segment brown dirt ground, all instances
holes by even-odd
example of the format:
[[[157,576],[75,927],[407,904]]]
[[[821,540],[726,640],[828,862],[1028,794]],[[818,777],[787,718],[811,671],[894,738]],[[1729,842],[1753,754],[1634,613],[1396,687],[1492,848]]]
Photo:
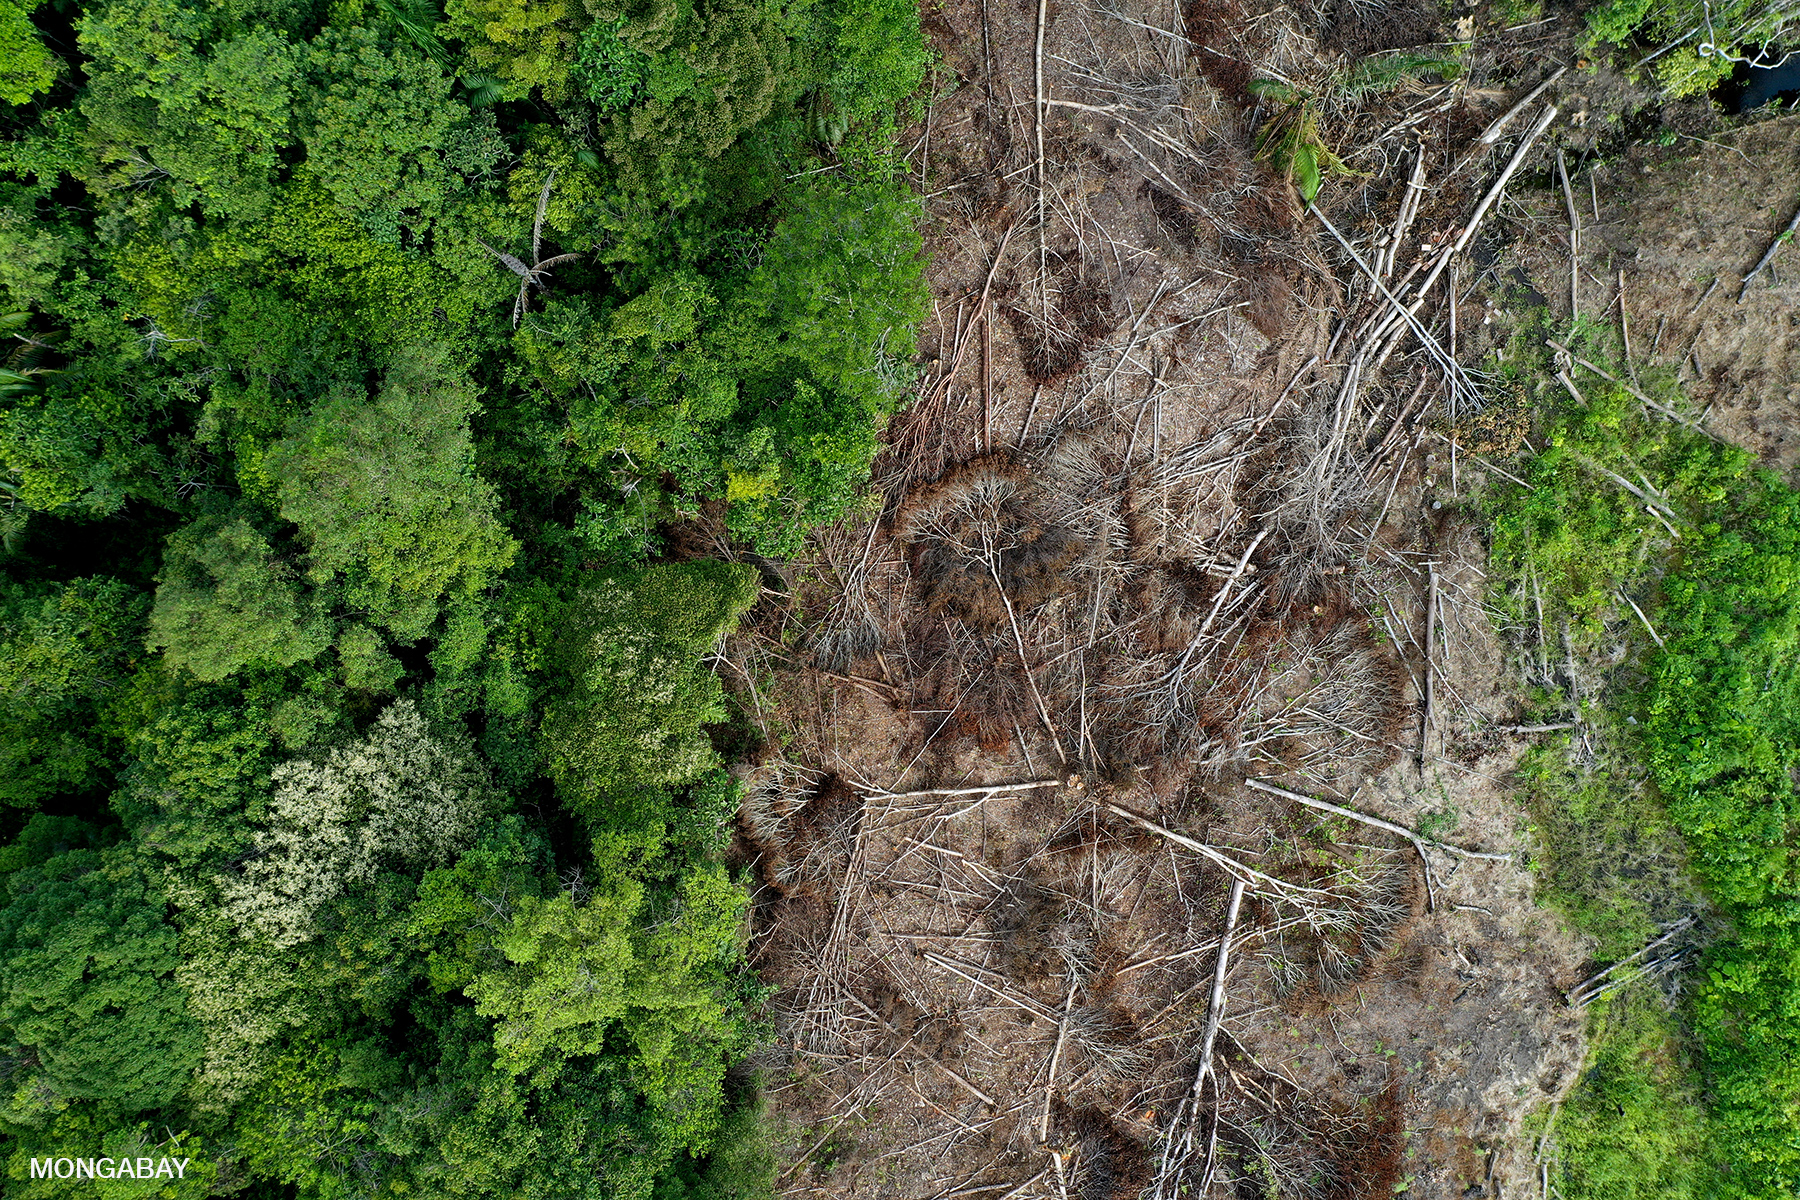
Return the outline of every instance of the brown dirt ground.
[[[1792,183],[1800,158],[1800,117],[1766,116],[1694,126],[1667,147],[1640,147],[1598,169],[1594,193],[1583,196],[1578,303],[1582,314],[1617,329],[1621,288],[1634,363],[1675,370],[1689,398],[1707,414],[1706,428],[1756,452],[1768,466],[1791,473],[1800,457],[1800,267],[1787,247],[1746,290],[1741,281],[1793,216],[1797,200]],[[1526,198],[1529,225],[1539,236],[1520,238],[1511,250],[1518,267],[1561,317],[1569,312],[1568,220],[1560,197],[1544,192]]]
[[[1580,1017],[1562,997],[1581,976],[1588,950],[1533,901],[1528,822],[1506,780],[1526,740],[1504,729],[1523,712],[1510,654],[1482,606],[1486,552],[1466,503],[1484,474],[1438,436],[1446,403],[1426,355],[1409,342],[1352,390],[1343,384],[1361,320],[1378,309],[1354,269],[1254,155],[1248,80],[1277,74],[1313,91],[1354,175],[1333,183],[1331,217],[1368,257],[1381,252],[1418,146],[1428,155],[1427,192],[1393,275],[1454,236],[1528,121],[1478,155],[1471,139],[1572,47],[1568,13],[1506,27],[1480,10],[1449,32],[1405,6],[1251,10],[1230,0],[1047,9],[1042,223],[1034,120],[1037,6],[1017,0],[949,0],[928,10],[936,98],[909,157],[926,200],[933,300],[920,401],[889,428],[877,519],[822,533],[722,657],[764,747],[738,769],[749,786],[738,853],[759,880],[751,959],[778,988],[768,1079],[787,1196],[1131,1200],[1151,1184],[1170,1131],[1215,1141],[1209,1194],[1349,1197],[1535,1194],[1536,1172],[1520,1121],[1573,1084],[1584,1055]],[[1717,120],[1680,111],[1684,159],[1615,155],[1596,179],[1581,304],[1603,307],[1623,268],[1635,347],[1668,364],[1695,359],[1716,426],[1790,467],[1795,339],[1786,276],[1764,277],[1739,309],[1734,281],[1789,215],[1779,198],[1797,149],[1791,120],[1720,134]],[[1464,362],[1498,346],[1523,289],[1567,298],[1568,251],[1539,149],[1486,228],[1457,309]],[[1474,29],[1466,79],[1344,99],[1341,55]],[[1642,97],[1614,77],[1575,73],[1550,95],[1568,114],[1557,135],[1572,154],[1608,146],[1613,114]],[[1212,1082],[1189,1109],[1232,875],[1251,884],[1235,930]],[[1255,777],[1513,861],[1416,854],[1404,840],[1248,786]],[[1433,569],[1440,620],[1425,633]]]

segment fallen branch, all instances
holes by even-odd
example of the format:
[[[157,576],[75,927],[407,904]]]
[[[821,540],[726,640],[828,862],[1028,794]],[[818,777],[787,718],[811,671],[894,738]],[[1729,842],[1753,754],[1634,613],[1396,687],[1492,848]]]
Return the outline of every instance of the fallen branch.
[[[877,790],[867,793],[867,798],[885,801],[919,799],[929,797],[955,797],[990,793],[997,794],[1051,787],[1063,786],[1065,781],[1061,779],[1045,779],[1013,784],[993,784],[970,787],[927,789],[903,793],[895,793],[883,790]]]
[[[821,1148],[843,1121],[855,1111],[854,1107],[838,1115],[831,1123],[823,1134],[801,1155],[796,1158],[781,1174],[776,1180],[776,1187],[780,1187],[794,1171],[809,1161],[814,1153]]]
[[[1242,880],[1234,880],[1230,893],[1225,927],[1220,939],[1207,1021],[1201,1045],[1201,1062],[1191,1094],[1198,1099],[1204,1079],[1212,1073],[1212,1050],[1223,1016],[1225,1001],[1225,981],[1233,935],[1240,911],[1245,885]]]
[[[1039,244],[1039,286],[1041,291],[1047,283],[1047,247],[1045,225],[1046,168],[1044,138],[1044,124],[1046,113],[1046,97],[1043,66],[1045,32],[1047,21],[1047,0],[1038,0],[1034,62],[1035,80],[1035,111],[1034,128],[1036,156],[1036,220]]]
[[[1233,859],[1213,847],[1169,829],[1143,814],[1111,801],[1099,801],[1099,806],[1183,848],[1199,854],[1218,865],[1236,878],[1248,877],[1268,884],[1278,893],[1301,893],[1320,896],[1335,895],[1327,890],[1287,882],[1259,871]]]
[[[1744,303],[1749,285],[1772,261],[1783,243],[1791,239],[1800,227],[1800,210],[1797,210],[1793,218],[1782,232],[1774,240],[1743,281],[1737,302],[1740,306]]]
[[[1005,608],[1021,666],[1037,707],[1041,719],[1051,739],[1051,744],[1061,764],[1067,766],[1067,759],[1060,742],[1060,737],[1043,696],[1037,684],[1013,607],[997,568],[993,550],[989,545],[982,557]]]
[[[1580,456],[1579,461],[1605,476],[1645,504],[1673,518],[1679,519],[1679,516],[1671,506],[1659,496],[1647,493],[1618,474],[1586,456]]]
[[[1366,275],[1382,298],[1392,306],[1392,314],[1397,315],[1439,362],[1450,379],[1452,388],[1464,391],[1479,403],[1480,393],[1466,373],[1448,354],[1417,317],[1417,312],[1443,264],[1455,250],[1439,257],[1439,265],[1420,289],[1418,298],[1408,307],[1382,280],[1376,270],[1366,263],[1344,236],[1316,206],[1309,205],[1308,209],[1341,246],[1360,270]],[[1389,323],[1385,319],[1376,329],[1373,337],[1378,340],[1386,336]],[[1383,351],[1377,362],[1377,366],[1398,343],[1398,338]],[[1358,361],[1353,361],[1351,375],[1347,378],[1346,387],[1352,387]]]
[[[1403,195],[1390,241],[1384,253],[1378,253],[1376,265],[1383,279],[1391,276],[1407,234],[1419,208],[1419,202],[1424,190],[1425,162],[1425,152],[1422,142],[1416,153],[1414,165]]]
[[[1067,1033],[1068,1022],[1073,1009],[1073,1002],[1077,988],[1077,981],[1072,974],[1061,1017],[1058,1023],[1056,1038],[1048,1069],[1042,1114],[1039,1126],[1039,1144],[1048,1143],[1057,1070]]]
[[[1578,1005],[1586,1003],[1581,997],[1603,981],[1612,973],[1647,955],[1653,950],[1668,942],[1698,922],[1696,917],[1690,916],[1682,919],[1661,935],[1648,943],[1644,947],[1579,984],[1568,993],[1569,1002]]]
[[[1489,209],[1498,198],[1531,149],[1561,111],[1553,104],[1548,106],[1536,124],[1521,142],[1494,185],[1477,206],[1463,232],[1453,246],[1452,254],[1460,253],[1472,238]],[[1435,269],[1433,274],[1421,288],[1421,293],[1427,291],[1438,273]]]
[[[1320,811],[1332,813],[1399,836],[1418,846],[1427,845],[1460,857],[1510,863],[1513,859],[1513,855],[1470,850],[1427,838],[1400,825],[1325,801],[1303,795],[1256,778],[1244,780],[1249,787],[1285,798]]]
[[[1191,641],[1173,671],[1171,675],[1178,686],[1190,659],[1207,635],[1230,593],[1233,582],[1242,576],[1252,555],[1274,526],[1270,525],[1259,530],[1223,583],[1212,607],[1195,636]]]
[[[1571,322],[1579,320],[1579,291],[1581,226],[1567,174],[1564,152],[1559,146],[1556,152],[1556,164],[1570,225],[1570,286]]]
[[[1148,967],[1195,956],[1216,949],[1217,944],[1215,940],[1170,953],[1131,962],[1117,968],[1114,974],[1120,976]]]
[[[1464,451],[1464,457],[1476,463],[1482,467],[1521,487],[1529,487],[1529,484],[1485,458],[1475,454]],[[1431,435],[1448,444],[1453,444],[1450,438],[1435,430],[1431,430]]]
[[[1046,1167],[1026,1181],[1001,1196],[997,1200],[1013,1200],[1033,1187],[1049,1173],[1052,1168]]]
[[[1216,1079],[1213,1068],[1213,1048],[1222,1021],[1225,1002],[1225,980],[1228,969],[1232,937],[1238,918],[1246,885],[1241,879],[1234,879],[1229,898],[1225,927],[1220,939],[1207,1016],[1194,1080],[1165,1131],[1161,1163],[1154,1194],[1157,1200],[1189,1194],[1191,1189],[1179,1180],[1193,1152],[1194,1130],[1207,1080]],[[1204,1194],[1209,1184],[1216,1150],[1218,1115],[1215,1108],[1207,1157],[1198,1186],[1190,1194]]]
[[[1491,145],[1498,140],[1504,130],[1511,121],[1565,74],[1568,69],[1566,65],[1559,68],[1500,116],[1476,139],[1479,145]]]
[[[1435,671],[1434,667],[1436,632],[1438,608],[1438,579],[1435,561],[1429,565],[1429,593],[1427,602],[1423,668],[1424,672],[1423,705],[1420,736],[1420,757],[1421,763],[1428,748],[1432,724],[1435,693]]]
[[[1400,310],[1416,333],[1422,330],[1415,315],[1443,271],[1455,257],[1464,250],[1479,228],[1488,211],[1503,193],[1506,186],[1533,147],[1559,113],[1557,106],[1549,105],[1536,124],[1521,141],[1497,180],[1479,202],[1458,238],[1448,249],[1437,256],[1429,273],[1416,290],[1416,300]],[[1400,341],[1397,336],[1382,353],[1380,361],[1384,361]],[[1449,360],[1446,366],[1454,380],[1460,372],[1460,366]],[[1378,339],[1385,336],[1389,325],[1385,320],[1373,335]],[[1431,348],[1436,345],[1420,333],[1421,342]],[[1443,355],[1441,348],[1436,353]]]
[[[1621,590],[1617,593],[1629,605],[1659,649],[1664,648],[1665,643],[1651,624],[1641,609],[1625,592]]]
[[[1232,938],[1238,918],[1245,888],[1243,881],[1234,881],[1230,895],[1225,928],[1221,936],[1207,1021],[1201,1047],[1201,1063],[1192,1095],[1197,1106],[1203,1077],[1212,1076],[1213,1046],[1222,1021],[1226,1002],[1225,983]],[[1215,1106],[1206,1157],[1198,1190],[1203,1195],[1210,1186],[1215,1166],[1219,1117]]]
[[[1678,966],[1687,958],[1691,948],[1683,948],[1673,954],[1644,966],[1640,971],[1611,981],[1575,1002],[1575,1007],[1584,1007],[1605,996],[1641,980],[1650,979],[1666,973]]]
[[[1282,407],[1301,379],[1319,363],[1319,356],[1315,354],[1295,373],[1275,403],[1265,415],[1257,421],[1250,433],[1249,440],[1254,441]]]

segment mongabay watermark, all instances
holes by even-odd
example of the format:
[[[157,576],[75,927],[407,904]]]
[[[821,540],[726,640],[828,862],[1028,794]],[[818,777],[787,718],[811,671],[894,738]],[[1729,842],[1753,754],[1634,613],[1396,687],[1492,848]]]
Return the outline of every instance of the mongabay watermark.
[[[30,1163],[30,1179],[121,1179],[184,1178],[190,1158],[173,1159],[166,1157],[77,1158],[62,1157],[58,1158],[31,1158]]]

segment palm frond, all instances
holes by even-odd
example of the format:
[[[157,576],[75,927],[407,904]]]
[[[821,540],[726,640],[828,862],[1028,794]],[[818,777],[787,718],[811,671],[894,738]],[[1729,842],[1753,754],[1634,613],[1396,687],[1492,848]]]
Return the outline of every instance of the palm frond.
[[[493,248],[483,241],[476,239],[480,245],[520,277],[529,280],[533,270],[519,259],[511,255]]]
[[[546,213],[548,200],[558,169],[554,167],[548,173],[541,191],[534,219],[532,235],[533,262],[537,261],[541,258],[540,243],[542,226]]]

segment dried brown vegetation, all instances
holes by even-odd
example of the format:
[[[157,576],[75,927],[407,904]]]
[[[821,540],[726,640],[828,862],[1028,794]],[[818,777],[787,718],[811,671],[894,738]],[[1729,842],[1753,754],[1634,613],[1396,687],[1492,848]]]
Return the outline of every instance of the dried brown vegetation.
[[[1477,1040],[1472,1008],[1441,1016],[1473,988],[1438,944],[1447,921],[1525,891],[1511,863],[1461,855],[1360,807],[1415,817],[1451,756],[1450,722],[1493,724],[1445,664],[1479,649],[1467,576],[1446,566],[1455,531],[1430,513],[1428,454],[1501,452],[1524,431],[1521,399],[1464,370],[1442,300],[1516,142],[1542,134],[1528,116],[1495,153],[1472,144],[1488,120],[1450,83],[1331,105],[1365,175],[1324,226],[1254,154],[1253,69],[1323,93],[1334,69],[1319,43],[1390,45],[1425,28],[1404,4],[1251,14],[1229,0],[1050,9],[1040,52],[1034,12],[961,2],[933,10],[934,37],[963,83],[934,108],[917,146],[934,224],[937,309],[919,401],[892,423],[877,471],[880,515],[817,535],[788,592],[724,656],[772,750],[745,775],[741,853],[760,881],[750,956],[770,982],[785,1072],[773,1095],[807,1134],[783,1183],[796,1194],[1132,1200],[1140,1196],[1377,1197],[1411,1174],[1450,1184],[1404,1157],[1407,1114],[1456,1100],[1489,1138],[1519,1115],[1487,1094],[1386,1052],[1408,1027]],[[798,1165],[853,1123],[881,1132],[825,1182]],[[1488,998],[1497,1011],[1544,984],[1534,966]],[[1337,798],[1324,811],[1287,787]]]

